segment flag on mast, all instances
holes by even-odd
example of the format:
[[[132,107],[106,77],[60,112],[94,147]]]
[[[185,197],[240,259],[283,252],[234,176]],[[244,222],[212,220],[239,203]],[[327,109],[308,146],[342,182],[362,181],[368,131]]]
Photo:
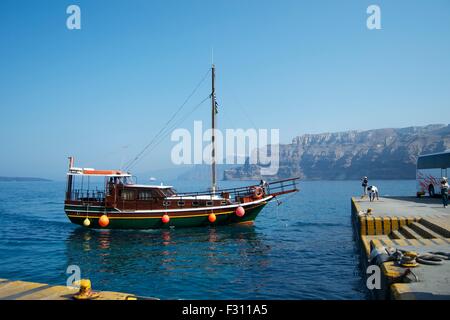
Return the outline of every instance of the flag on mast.
[[[218,109],[219,105],[215,99],[215,113],[218,114]]]
[[[219,105],[216,99],[216,95],[214,93],[214,106],[215,114],[218,114],[218,109]],[[210,97],[212,98],[213,96],[211,93]]]

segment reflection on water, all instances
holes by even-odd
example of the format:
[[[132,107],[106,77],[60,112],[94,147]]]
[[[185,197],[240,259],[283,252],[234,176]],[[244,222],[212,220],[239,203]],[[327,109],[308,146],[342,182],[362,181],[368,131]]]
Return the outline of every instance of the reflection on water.
[[[300,187],[301,192],[283,200],[283,205],[279,207],[274,203],[267,205],[259,216],[254,226],[227,226],[215,228],[201,228],[143,231],[121,230],[90,230],[71,224],[63,213],[64,182],[37,183],[0,183],[0,278],[6,278],[64,285],[67,279],[66,269],[69,264],[79,265],[83,276],[91,279],[95,290],[112,290],[162,298],[193,299],[361,299],[366,297],[365,283],[358,274],[359,251],[354,240],[350,217],[350,196],[360,193],[360,181],[302,181]],[[382,195],[410,195],[415,193],[415,181],[372,181],[379,189]],[[180,191],[190,191],[196,184],[190,181]],[[236,186],[221,182],[223,188]]]
[[[270,246],[265,243],[253,226],[232,226],[234,227],[177,229],[144,231],[118,230],[95,230],[78,227],[71,232],[66,241],[66,249],[67,265],[77,265],[81,267],[82,276],[117,290],[116,282],[127,282],[132,284],[133,292],[140,291],[148,294],[149,290],[154,292],[168,279],[172,279],[173,291],[181,291],[186,287],[205,286],[205,279],[210,278],[212,283],[219,281],[236,281],[236,272],[256,267],[261,268],[269,265],[267,254],[270,250]],[[175,296],[167,298],[178,298],[183,296],[182,291]],[[229,272],[230,268],[235,271]]]

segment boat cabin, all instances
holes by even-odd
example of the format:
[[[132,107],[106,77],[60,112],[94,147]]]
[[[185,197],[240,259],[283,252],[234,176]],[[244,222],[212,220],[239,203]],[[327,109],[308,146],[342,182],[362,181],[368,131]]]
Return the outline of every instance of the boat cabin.
[[[161,185],[151,185],[137,184],[135,179],[131,174],[118,170],[96,170],[92,168],[78,168],[70,166],[68,174],[65,203],[67,205],[98,206],[130,211],[164,209],[177,209],[199,207],[218,206],[230,204],[229,194],[225,193],[220,195],[203,193],[185,194],[177,194],[176,190],[171,186]]]

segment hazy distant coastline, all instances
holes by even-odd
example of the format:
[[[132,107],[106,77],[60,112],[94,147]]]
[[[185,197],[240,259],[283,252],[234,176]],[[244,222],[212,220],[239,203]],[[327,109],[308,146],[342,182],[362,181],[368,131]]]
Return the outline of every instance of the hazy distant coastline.
[[[274,178],[300,177],[304,180],[350,180],[359,179],[363,176],[368,176],[372,179],[392,180],[403,179],[414,179],[416,172],[416,160],[419,155],[440,152],[450,149],[450,125],[444,124],[432,124],[432,125],[401,128],[376,129],[364,131],[350,131],[316,134],[307,134],[293,138],[291,144],[280,145],[280,160],[278,174]],[[256,180],[261,178],[259,166],[247,163],[243,166],[224,171],[224,180]]]
[[[43,178],[29,177],[10,177],[0,176],[0,182],[46,182],[44,181],[48,182],[53,181],[48,179]]]

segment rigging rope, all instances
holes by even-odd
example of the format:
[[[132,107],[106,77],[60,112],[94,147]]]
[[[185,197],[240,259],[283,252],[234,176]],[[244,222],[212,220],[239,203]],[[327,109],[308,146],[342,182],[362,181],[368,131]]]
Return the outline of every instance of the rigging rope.
[[[293,192],[292,194],[284,195],[275,197],[276,202],[276,220],[280,223],[284,225],[284,227],[288,227],[289,225],[288,221],[289,223],[292,220],[291,217],[290,211],[288,211],[287,223],[280,218],[279,212],[279,208],[281,204],[290,198],[296,195]],[[275,204],[274,202],[269,202],[268,204],[269,206],[273,203]]]
[[[145,147],[131,160],[126,163],[125,168],[126,172],[127,170],[131,169],[131,167],[135,165],[138,160],[155,141],[159,138],[162,133],[167,127],[181,111],[190,99],[196,92],[205,80],[211,71],[209,68],[206,73],[194,89],[185,100],[178,109],[166,123],[161,129]]]
[[[184,121],[194,112],[206,101],[210,99],[211,95],[209,95],[205,98],[199,103],[193,107],[191,111],[186,113],[184,116],[179,119],[179,121],[174,124],[166,130],[164,132],[159,138],[159,139],[150,149],[146,148],[149,150],[144,150],[144,152],[140,158],[136,160],[133,164],[129,166],[129,169],[133,167],[138,164],[139,160],[140,160],[157,147],[170,133]]]

